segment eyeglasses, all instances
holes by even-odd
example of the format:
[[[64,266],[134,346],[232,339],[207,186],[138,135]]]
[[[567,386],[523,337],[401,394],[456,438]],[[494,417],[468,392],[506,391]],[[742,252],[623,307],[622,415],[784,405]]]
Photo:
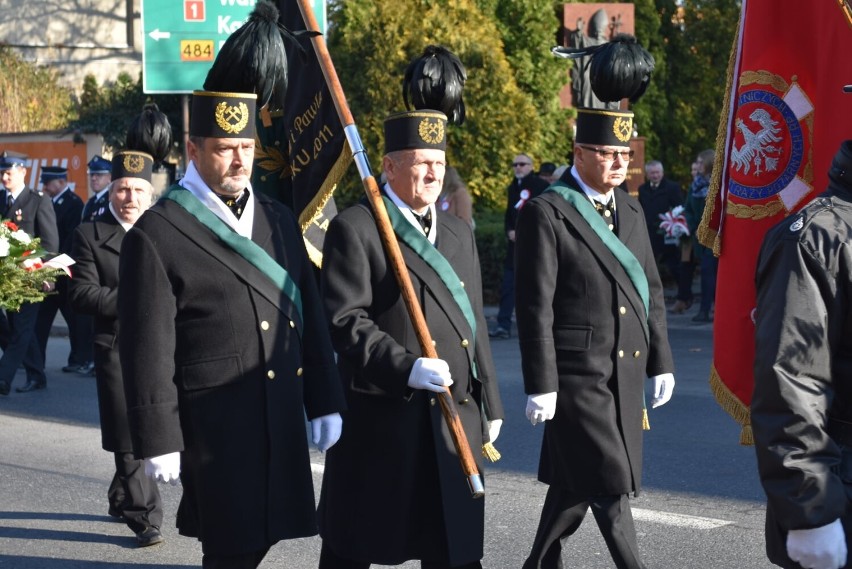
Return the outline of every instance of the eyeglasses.
[[[518,167],[527,166],[531,166],[532,164],[533,163],[517,162],[515,163],[513,163],[512,166],[516,168]]]
[[[580,145],[577,145],[584,149],[592,151],[598,154],[602,158],[607,161],[614,161],[617,154],[623,161],[628,161],[633,158],[635,151],[633,150],[617,151]]]

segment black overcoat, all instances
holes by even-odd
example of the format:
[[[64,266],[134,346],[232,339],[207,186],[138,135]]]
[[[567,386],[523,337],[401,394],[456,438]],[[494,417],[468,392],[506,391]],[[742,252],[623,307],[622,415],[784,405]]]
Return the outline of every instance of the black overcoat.
[[[771,562],[785,568],[801,568],[787,555],[786,540],[790,529],[813,529],[841,519],[848,544],[852,542],[852,381],[852,246],[852,184],[843,174],[829,183],[829,190],[772,228],[765,236],[756,267],[754,391],[750,407],[759,477],[767,497],[766,520],[766,551]],[[852,142],[846,141],[834,161],[839,171],[852,172]],[[844,567],[852,566],[851,556]]]
[[[415,333],[378,234],[371,209],[363,202],[340,213],[330,224],[324,247],[322,289],[347,400],[342,440],[328,452],[319,509],[321,535],[339,556],[376,563],[398,564],[411,558],[460,565],[483,557],[483,500],[472,499],[434,393],[406,387],[411,368],[421,353]],[[504,417],[482,309],[480,269],[472,230],[464,221],[437,211],[437,247],[461,278],[476,316],[475,336],[437,273],[401,240],[399,245],[439,356],[447,361],[454,381],[451,390],[474,456],[478,457],[483,440],[483,420]],[[478,370],[478,379],[471,378],[474,361]]]
[[[140,459],[180,451],[183,494],[177,517],[180,534],[199,537],[205,554],[232,555],[260,551],[279,540],[316,534],[315,508],[305,420],[341,411],[345,402],[313,273],[294,215],[284,206],[257,194],[252,239],[284,267],[301,290],[303,318],[292,303],[268,278],[172,200],[163,199],[146,211],[124,238],[119,263],[119,345],[134,452]]]
[[[59,248],[59,239],[55,213],[50,198],[39,193],[29,188],[24,188],[10,208],[6,209],[5,205],[1,206],[6,211],[5,218],[10,220],[31,236],[40,238],[41,247],[48,252],[55,253]]]
[[[615,193],[618,236],[645,269],[650,291],[647,338],[643,330],[644,306],[627,273],[575,208],[557,193],[546,192],[526,205],[519,218],[516,263],[516,311],[525,388],[527,394],[558,392],[555,418],[546,422],[538,478],[547,484],[564,486],[573,495],[584,497],[638,492],[641,484],[644,378],[673,371],[673,362],[667,336],[663,293],[640,205],[635,199],[616,187]],[[569,172],[562,179],[575,191],[583,192]]]
[[[84,205],[81,199],[71,190],[69,189],[61,194],[57,200],[53,202],[53,206],[56,218],[59,238],[59,249],[55,252],[70,254],[74,232],[75,228],[81,223],[82,210]]]
[[[94,355],[103,450],[114,452],[133,452],[127,416],[127,409],[118,350],[118,313],[119,255],[122,241],[126,232],[108,209],[96,222],[79,224],[73,236],[71,255],[76,262],[73,268],[73,277],[69,282],[69,299],[74,312],[94,316]]]

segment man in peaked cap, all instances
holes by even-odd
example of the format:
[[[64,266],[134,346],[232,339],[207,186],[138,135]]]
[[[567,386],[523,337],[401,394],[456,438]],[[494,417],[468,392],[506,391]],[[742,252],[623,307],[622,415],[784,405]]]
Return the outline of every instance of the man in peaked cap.
[[[667,337],[663,292],[640,204],[619,187],[624,182],[633,152],[629,149],[633,114],[628,111],[579,109],[573,167],[541,195],[528,202],[519,216],[516,247],[517,279],[517,322],[527,403],[526,415],[533,425],[546,422],[538,478],[549,486],[535,539],[523,569],[553,569],[561,567],[561,542],[576,531],[590,506],[617,568],[643,569],[627,495],[640,491],[645,376],[654,379],[654,408],[670,400],[674,384],[672,356]]]
[[[31,236],[40,238],[42,247],[49,252],[58,251],[59,243],[55,214],[49,198],[27,187],[25,181],[27,171],[26,156],[5,150],[0,157],[0,179],[5,190],[0,203],[0,214]],[[40,303],[26,303],[17,312],[6,311],[10,329],[10,339],[0,359],[0,395],[7,395],[18,368],[23,362],[27,376],[26,385],[15,389],[21,393],[45,388],[44,358],[35,335],[35,329]]]
[[[88,163],[88,167],[87,171],[90,185],[91,195],[85,204],[82,215],[82,219],[84,222],[93,220],[98,216],[104,213],[109,203],[108,196],[108,186],[111,180],[111,162],[96,154]]]
[[[164,541],[160,529],[163,517],[162,502],[156,482],[145,474],[143,461],[134,457],[129,427],[117,338],[119,333],[117,297],[121,243],[126,233],[151,204],[153,193],[151,182],[153,158],[143,152],[123,151],[113,155],[112,168],[113,183],[108,184],[107,210],[94,221],[80,224],[75,230],[71,254],[75,262],[74,278],[69,283],[69,299],[75,311],[94,318],[95,336],[94,357],[102,440],[102,448],[113,453],[116,471],[108,491],[109,514],[122,520],[135,534],[139,547],[149,546]]]
[[[68,278],[59,278],[56,283],[56,294],[46,297],[41,304],[36,325],[35,333],[41,349],[41,354],[45,358],[49,335],[57,312],[61,312],[67,325],[71,347],[66,366],[78,369],[92,360],[92,343],[91,335],[87,333],[81,334],[79,322],[81,319],[71,307],[68,301]],[[59,166],[42,166],[41,171],[41,181],[44,194],[51,199],[57,223],[59,239],[58,253],[70,254],[73,232],[80,223],[83,207],[83,203],[68,184],[67,168]]]
[[[343,211],[331,221],[323,249],[322,291],[349,408],[343,413],[346,427],[340,441],[327,455],[319,508],[322,543],[320,569],[365,569],[373,563],[396,564],[418,558],[423,568],[479,568],[483,554],[484,500],[473,500],[435,395],[449,387],[470,445],[474,450],[497,437],[503,414],[482,308],[480,268],[473,233],[468,223],[436,208],[445,170],[446,116],[438,111],[420,110],[390,115],[385,121],[384,200],[408,271],[441,359],[423,358],[397,283],[382,244],[370,206],[362,202]]]
[[[339,414],[345,403],[311,262],[307,258],[297,222],[289,208],[253,191],[250,181],[254,151],[256,95],[197,90],[192,97],[187,174],[138,220],[123,239],[119,264],[118,316],[121,330],[119,348],[131,437],[136,456],[144,459],[146,472],[161,481],[183,482],[183,493],[177,517],[179,532],[201,540],[204,568],[255,568],[276,541],[317,534],[315,505],[304,417],[311,419],[314,443],[324,452],[338,440],[342,424]]]

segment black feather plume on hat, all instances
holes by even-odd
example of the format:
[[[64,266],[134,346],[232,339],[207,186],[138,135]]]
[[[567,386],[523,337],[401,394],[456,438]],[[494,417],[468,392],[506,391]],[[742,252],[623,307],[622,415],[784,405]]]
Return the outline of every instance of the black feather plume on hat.
[[[128,129],[125,146],[127,150],[141,151],[151,155],[155,162],[161,162],[167,157],[170,151],[173,137],[172,128],[166,115],[160,111],[157,105],[153,103],[147,103],[140,114],[133,119]]]
[[[554,47],[551,51],[557,56],[574,59],[587,56],[591,57],[590,70],[590,80],[592,91],[602,102],[615,102],[627,97],[631,102],[635,102],[644,94],[655,66],[654,57],[640,45],[634,36],[627,34],[618,34],[610,42],[585,48],[576,48]]]
[[[231,34],[221,48],[207,76],[203,86],[206,91],[253,93],[258,94],[258,108],[268,104],[271,109],[283,109],[288,83],[288,72],[286,42],[290,41],[292,45],[304,53],[303,49],[296,40],[296,35],[278,22],[279,12],[275,5],[267,1],[261,0],[257,4],[247,20],[241,27]],[[314,32],[302,32],[298,35],[318,35]]]
[[[402,87],[405,104],[410,111],[412,104],[415,109],[429,109],[441,111],[447,116],[450,122],[459,125],[463,123],[465,116],[465,109],[462,94],[467,77],[465,67],[457,56],[442,46],[428,45],[422,55],[410,62],[406,70]]]

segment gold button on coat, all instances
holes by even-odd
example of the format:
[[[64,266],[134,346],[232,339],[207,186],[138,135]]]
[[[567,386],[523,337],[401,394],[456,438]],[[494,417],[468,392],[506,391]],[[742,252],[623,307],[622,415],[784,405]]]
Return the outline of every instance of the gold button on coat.
[[[621,315],[625,315],[627,311],[625,307],[623,306],[619,308],[619,311]]]
[[[274,370],[269,370],[267,373],[267,378],[271,380],[275,378],[275,374]]]
[[[260,324],[261,329],[265,331],[269,329],[270,326],[268,322],[268,321],[263,320]]]
[[[303,369],[304,368],[300,367],[296,370],[296,375],[297,377],[301,377],[303,374]]]
[[[461,342],[461,346],[466,348],[467,346],[468,348],[469,343],[467,339],[463,339]]]
[[[619,350],[618,354],[620,358],[623,358],[624,356],[624,352],[623,350]]]
[[[639,358],[640,356],[640,351],[636,351],[633,353],[633,357],[635,358]]]
[[[468,403],[469,401],[470,400],[466,398],[459,401],[459,404],[464,405]]]
[[[436,399],[435,398],[431,398],[430,401],[430,403],[433,407],[436,403]]]

